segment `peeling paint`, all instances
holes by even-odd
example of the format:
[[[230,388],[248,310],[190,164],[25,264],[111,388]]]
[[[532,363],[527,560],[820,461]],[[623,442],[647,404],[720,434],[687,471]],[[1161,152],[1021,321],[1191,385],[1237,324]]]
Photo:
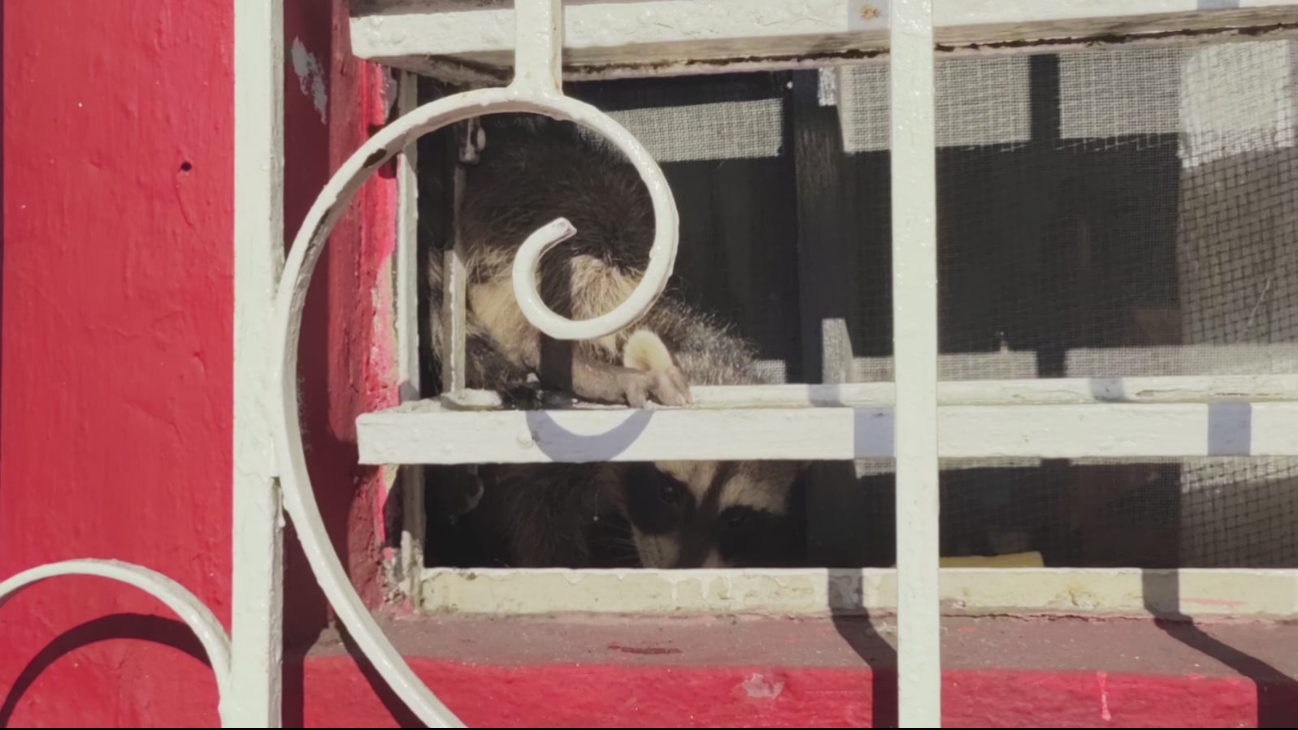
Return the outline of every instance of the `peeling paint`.
[[[758,673],[754,673],[740,685],[750,699],[776,699],[784,689],[784,682],[763,675]]]
[[[324,68],[315,55],[309,52],[300,38],[294,38],[290,51],[292,68],[298,79],[300,91],[311,100],[314,107],[320,116],[321,124],[327,124],[328,99]]]
[[[1109,706],[1107,687],[1107,673],[1102,671],[1096,674],[1100,698],[1100,716],[1102,721],[1107,722],[1112,721],[1112,715]]]

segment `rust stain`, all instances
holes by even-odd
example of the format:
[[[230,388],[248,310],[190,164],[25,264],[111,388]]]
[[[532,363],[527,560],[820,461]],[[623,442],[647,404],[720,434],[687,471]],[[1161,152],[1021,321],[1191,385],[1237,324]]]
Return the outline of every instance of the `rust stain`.
[[[863,61],[888,56],[888,48],[884,47],[852,48],[805,53],[733,56],[707,59],[564,63],[563,72],[571,81],[627,73],[635,75],[658,72],[686,72],[693,69],[722,69],[733,66],[766,65],[805,67],[837,62]],[[1253,38],[1298,30],[1298,22],[1279,22],[1263,25],[1171,30],[1134,33],[1115,33],[1067,37],[1029,38],[982,42],[935,43],[937,53],[975,52],[1008,49],[1047,49],[1057,47],[1097,47],[1147,41],[1231,36]],[[426,63],[446,70],[502,82],[508,81],[512,74],[511,69],[484,62],[443,55],[430,54],[423,57]],[[859,12],[863,21],[879,17],[883,14],[874,4],[864,3]]]
[[[676,648],[664,647],[637,647],[623,646],[617,643],[610,643],[606,648],[626,654],[641,655],[651,655],[649,656],[680,654],[682,650]]]
[[[1092,36],[995,41],[983,43],[949,44],[936,44],[936,51],[949,53],[959,50],[1004,49],[1029,48],[1051,46],[1074,46],[1079,45],[1087,47],[1124,44],[1137,41],[1206,37],[1228,35],[1255,37],[1298,29],[1298,23],[1290,22],[1255,26],[1174,30],[1140,33],[1096,35]]]
[[[702,67],[706,68],[759,63],[783,63],[814,66],[818,62],[841,60],[865,60],[883,56],[888,52],[884,49],[847,49],[847,50],[812,53],[738,56],[725,58],[659,61],[565,64],[564,68],[565,72],[584,74],[596,74],[621,71],[664,70],[676,68]]]
[[[429,54],[424,57],[425,62],[431,65],[440,66],[463,74],[484,76],[502,82],[508,82],[512,77],[512,68],[504,68],[490,64],[465,59],[452,56],[436,54]]]
[[[1291,31],[1298,31],[1298,21],[1257,26],[1162,31],[1158,32],[994,41],[981,43],[936,43],[935,50],[940,53],[1008,49],[1026,49],[1065,46],[1093,47],[1124,44],[1141,41],[1237,35],[1250,38]],[[822,63],[840,61],[861,61],[887,56],[887,48],[853,49],[809,53],[736,56],[723,58],[642,62],[620,62],[564,64],[564,72],[578,76],[622,72],[664,71],[669,69],[714,68],[751,64],[786,64],[798,66],[812,66]]]

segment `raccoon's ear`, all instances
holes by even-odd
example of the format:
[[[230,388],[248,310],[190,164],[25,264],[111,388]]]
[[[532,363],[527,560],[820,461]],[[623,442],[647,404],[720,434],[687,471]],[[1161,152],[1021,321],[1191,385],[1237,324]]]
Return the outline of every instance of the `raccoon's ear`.
[[[660,337],[650,331],[642,329],[633,333],[624,345],[623,352],[623,366],[630,369],[660,373],[669,371],[676,367],[670,351]]]

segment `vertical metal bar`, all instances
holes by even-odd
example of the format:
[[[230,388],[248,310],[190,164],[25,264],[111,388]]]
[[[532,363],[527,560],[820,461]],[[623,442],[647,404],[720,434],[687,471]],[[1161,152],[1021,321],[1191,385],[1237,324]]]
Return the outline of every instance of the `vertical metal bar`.
[[[939,505],[937,441],[937,325],[936,178],[932,0],[895,0],[891,7],[890,43],[894,346],[896,362],[896,426],[898,618],[899,726],[905,728],[939,728],[941,720],[939,569]]]
[[[281,724],[282,592],[282,511],[274,452],[271,404],[275,402],[274,365],[269,359],[275,295],[284,260],[283,197],[283,0],[236,0],[234,7],[234,267],[233,536],[231,698],[228,726],[278,728]]]
[[[398,157],[397,189],[398,201],[397,213],[398,217],[395,265],[395,298],[399,391],[402,402],[420,399],[419,277],[420,273],[418,242],[419,219],[418,206],[418,145],[412,143]],[[423,560],[425,530],[424,473],[422,466],[405,465],[400,468],[402,503],[402,531],[399,561],[400,579],[406,586],[407,594],[413,596]],[[418,75],[401,71],[398,94],[398,115],[404,115],[418,107]]]
[[[515,0],[516,39],[515,60],[515,75],[511,85],[528,87],[538,90],[557,90],[561,88],[561,57],[563,41],[563,13],[562,0]]]
[[[418,208],[418,145],[411,144],[399,154],[397,170],[398,219],[396,253],[395,297],[399,388],[401,401],[417,400],[420,396],[420,382],[418,300],[419,273],[418,240],[419,213]],[[418,107],[418,75],[407,72],[400,72],[397,106],[398,115],[404,115]]]
[[[511,86],[534,92],[560,91],[561,85],[561,66],[563,19],[562,0],[515,0],[516,41],[515,76]],[[457,236],[454,247],[445,253],[444,265],[445,278],[442,313],[447,341],[444,346],[448,351],[443,354],[443,391],[453,395],[465,389],[465,362],[464,343],[466,327],[466,272],[462,246]],[[464,184],[463,164],[469,160],[462,158],[456,169],[454,184],[454,209],[458,216]],[[477,141],[471,138],[474,133],[470,127],[464,150],[471,155]]]
[[[444,340],[442,344],[445,352],[439,354],[442,360],[443,393],[456,395],[466,388],[466,366],[465,343],[467,324],[467,273],[463,245],[459,238],[457,225],[454,234],[453,246],[444,252],[444,284],[442,309]],[[465,183],[465,174],[463,163],[457,159],[453,178],[452,205],[453,215],[458,216]]]

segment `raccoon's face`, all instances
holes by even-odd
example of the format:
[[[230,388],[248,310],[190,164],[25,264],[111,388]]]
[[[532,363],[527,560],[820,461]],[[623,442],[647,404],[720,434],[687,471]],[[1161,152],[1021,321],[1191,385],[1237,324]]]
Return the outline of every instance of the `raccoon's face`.
[[[793,491],[800,467],[788,462],[661,462],[629,465],[622,505],[643,567],[650,568],[733,567],[773,567],[794,562],[802,540]]]

